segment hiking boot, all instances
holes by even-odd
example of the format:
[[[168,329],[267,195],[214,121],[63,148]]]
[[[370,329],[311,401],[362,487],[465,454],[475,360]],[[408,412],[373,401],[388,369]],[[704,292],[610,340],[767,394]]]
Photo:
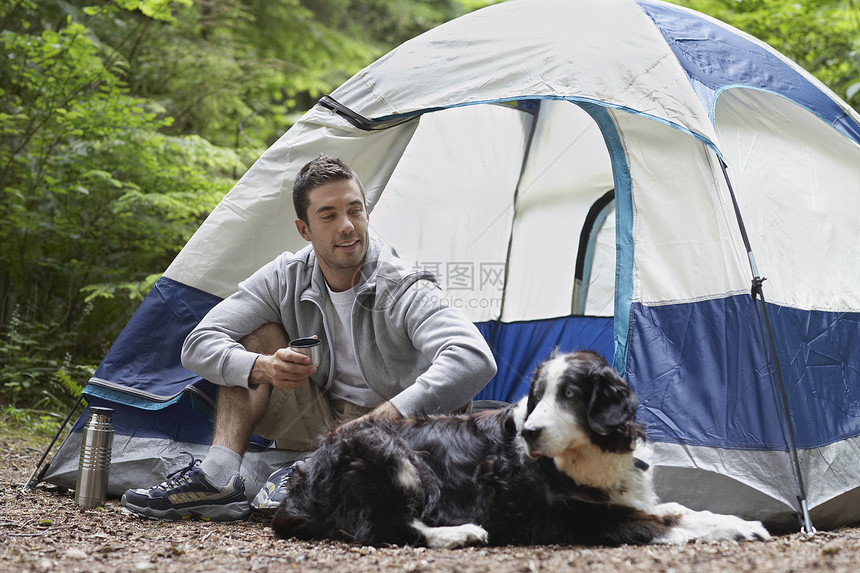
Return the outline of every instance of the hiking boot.
[[[251,503],[252,508],[264,510],[276,510],[288,493],[288,483],[296,468],[300,466],[304,461],[298,460],[289,465],[279,469],[271,474],[264,485],[255,497]]]
[[[229,521],[247,518],[251,510],[245,495],[244,479],[237,475],[225,487],[218,487],[210,483],[205,473],[197,466],[201,462],[185,451],[191,458],[189,465],[168,475],[167,480],[149,489],[131,489],[126,491],[121,500],[122,505],[127,509],[137,514],[154,519],[175,520],[197,518],[207,521]]]

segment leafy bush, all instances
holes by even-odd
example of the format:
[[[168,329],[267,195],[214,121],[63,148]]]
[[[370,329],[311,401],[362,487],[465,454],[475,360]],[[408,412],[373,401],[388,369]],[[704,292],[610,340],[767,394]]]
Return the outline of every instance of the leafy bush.
[[[59,359],[52,353],[59,350],[46,347],[40,340],[50,339],[49,328],[45,325],[22,321],[18,314],[14,313],[9,325],[0,340],[0,399],[7,405],[6,414],[30,418],[39,415],[44,423],[55,418],[54,413],[67,411],[68,407],[80,394],[95,368],[91,366],[72,364],[68,356]]]
[[[130,95],[121,58],[96,40],[90,29],[68,15],[56,29],[46,23],[43,11],[57,6],[51,3],[11,2],[0,8],[0,21],[6,26],[0,35],[0,50],[5,60],[0,70],[0,271],[0,398],[13,408],[52,412],[67,410],[114,339],[158,276],[153,273],[163,270],[230,186],[233,172],[245,166],[233,150],[218,148],[196,136],[167,135],[161,132],[173,122],[155,102]],[[156,0],[133,5],[147,10],[165,3]]]

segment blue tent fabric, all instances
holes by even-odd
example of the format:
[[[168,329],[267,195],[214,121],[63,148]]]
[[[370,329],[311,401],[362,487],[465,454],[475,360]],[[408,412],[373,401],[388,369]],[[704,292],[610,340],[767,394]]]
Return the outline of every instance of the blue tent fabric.
[[[771,91],[788,98],[812,111],[856,142],[860,143],[860,129],[834,101],[807,79],[765,48],[702,17],[673,5],[645,0],[636,0],[663,35],[712,117],[715,97],[722,89],[738,85]]]
[[[583,109],[591,116],[600,127],[602,136],[609,152],[612,164],[616,229],[616,267],[614,315],[613,353],[605,355],[610,364],[624,376],[627,363],[629,322],[633,286],[632,282],[633,254],[634,256],[632,185],[629,169],[625,159],[624,148],[617,130],[606,109],[594,104],[582,104]]]
[[[788,447],[780,398],[776,394],[775,374],[756,303],[748,294],[702,302],[651,307],[635,304],[631,314],[630,350],[627,369],[628,382],[640,398],[639,420],[647,426],[650,439],[671,443],[725,448],[785,451]],[[860,341],[860,318],[857,314],[799,310],[771,304],[771,316],[789,393],[789,402],[797,447],[814,448],[860,434],[860,354],[851,351],[851,341]]]
[[[119,399],[117,391],[127,396],[124,400],[143,408],[156,409],[164,407],[177,400],[186,387],[200,381],[200,377],[184,368],[179,360],[183,339],[221,298],[166,278],[161,278],[152,289],[111,348],[94,374],[92,383],[85,390],[85,395]]]
[[[679,444],[747,449],[787,450],[787,442],[782,429],[782,413],[777,407],[765,349],[752,300],[748,295],[700,302],[652,307],[634,304],[631,314],[630,351],[628,355],[627,381],[640,398],[639,420],[647,426],[650,439]]]
[[[860,354],[856,350],[860,345],[860,313],[811,311],[771,305],[771,319],[776,340],[780,343],[780,360],[788,386],[788,395],[798,448],[815,448],[860,435]]]
[[[478,328],[493,350],[498,369],[496,375],[478,395],[476,399],[512,402],[527,394],[531,376],[537,364],[550,356],[555,349],[561,352],[585,349],[590,349],[602,354],[610,363],[613,355],[613,319],[609,317],[571,317],[505,324],[497,321],[478,323]]]
[[[211,444],[214,425],[213,409],[210,404],[197,402],[192,396],[186,394],[169,406],[169,416],[162,409],[156,410],[144,409],[115,400],[104,400],[97,397],[88,397],[88,407],[105,407],[113,409],[112,424],[115,434],[143,438],[158,438],[197,444]],[[71,432],[80,432],[88,418],[86,412],[78,420]]]

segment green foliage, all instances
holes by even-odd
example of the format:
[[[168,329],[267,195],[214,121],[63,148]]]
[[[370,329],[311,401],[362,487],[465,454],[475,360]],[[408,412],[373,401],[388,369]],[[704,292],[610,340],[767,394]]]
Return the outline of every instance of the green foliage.
[[[198,136],[181,136],[162,133],[171,123],[156,103],[129,94],[121,60],[93,39],[90,30],[67,14],[57,30],[44,24],[30,1],[7,4],[1,18],[6,27],[0,35],[0,53],[8,55],[0,73],[0,220],[5,221],[0,231],[0,357],[0,395],[5,403],[38,408],[58,408],[92,373],[83,365],[97,362],[152,283],[151,274],[164,269],[232,183],[233,173],[246,165],[234,151],[218,148]],[[137,2],[136,8],[152,11],[165,2]]]
[[[95,367],[72,363],[69,355],[60,360],[45,353],[41,340],[45,339],[50,329],[45,325],[32,322],[25,322],[15,313],[0,343],[0,396],[4,396],[4,403],[8,405],[7,414],[14,413],[20,417],[25,415],[32,416],[32,410],[51,417],[50,413],[64,410],[69,402],[80,394],[84,384],[92,374]]]
[[[221,0],[214,2],[179,0],[0,0],[0,144],[0,361],[0,401],[16,416],[36,420],[76,397],[126,322],[162,272],[217,202],[252,161],[322,95],[400,42],[460,13],[477,0],[411,0],[393,3],[374,0]]]
[[[191,0],[116,0],[117,5],[126,10],[140,10],[142,14],[154,20],[160,20],[175,24],[176,20],[173,14],[171,4],[179,3],[188,6],[192,5]]]
[[[139,19],[98,18],[89,23],[101,39],[112,46],[125,65],[130,91],[160,103],[174,122],[166,133],[196,133],[217,145],[244,151],[255,158],[322,95],[330,91],[391,48],[426,29],[462,13],[462,6],[455,0],[389,2],[384,0],[223,0],[177,7],[174,23]]]

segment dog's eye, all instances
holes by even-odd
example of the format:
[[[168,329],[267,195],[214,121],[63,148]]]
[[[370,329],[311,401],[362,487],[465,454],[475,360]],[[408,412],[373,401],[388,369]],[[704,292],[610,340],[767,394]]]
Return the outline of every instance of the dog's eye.
[[[575,388],[571,387],[567,387],[564,392],[564,397],[568,399],[572,399],[576,397],[578,394]]]

